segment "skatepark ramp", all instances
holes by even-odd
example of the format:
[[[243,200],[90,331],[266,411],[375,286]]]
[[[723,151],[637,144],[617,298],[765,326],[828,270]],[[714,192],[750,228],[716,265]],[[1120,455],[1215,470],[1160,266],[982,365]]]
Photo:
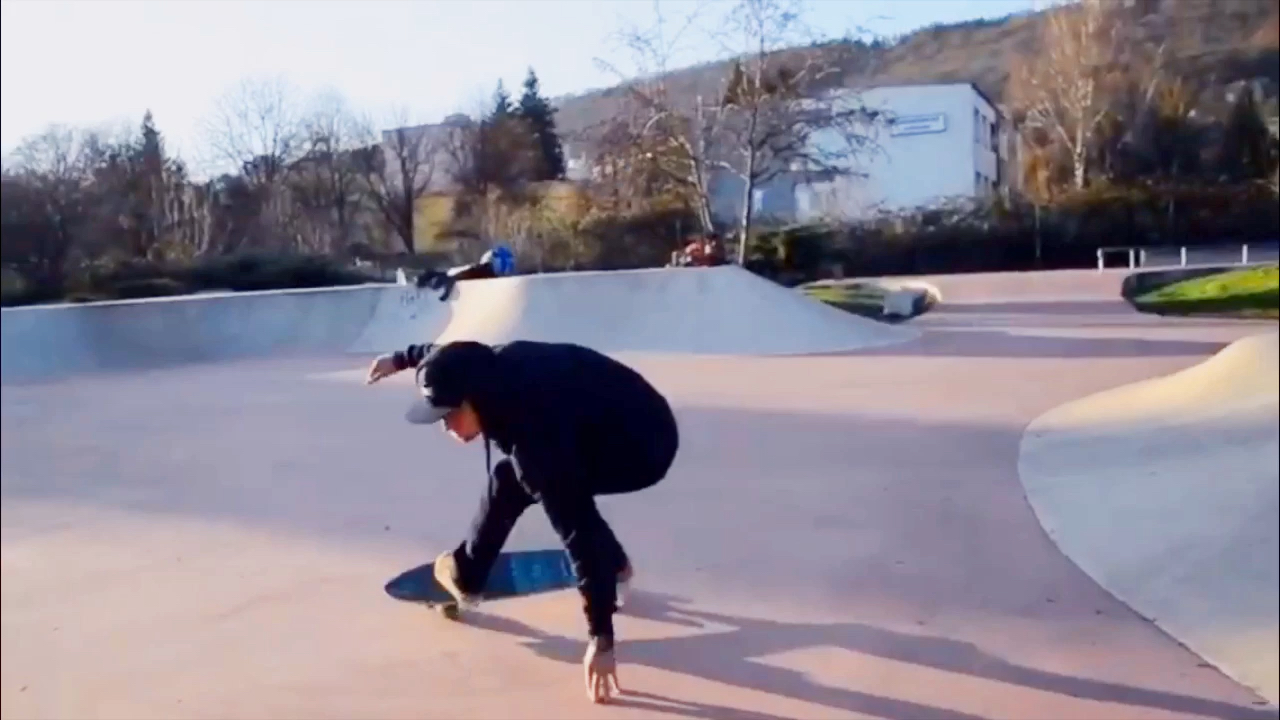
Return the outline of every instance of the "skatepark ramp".
[[[0,367],[4,381],[32,380],[99,371],[145,370],[176,365],[281,355],[377,352],[420,340],[418,333],[440,329],[448,316],[447,308],[431,294],[396,286],[374,284],[342,288],[207,294],[155,299],[7,308],[0,315]]]
[[[374,284],[341,288],[208,294],[170,298],[12,308],[3,310],[0,365],[5,382],[101,371],[143,370],[182,364],[285,355],[387,352],[414,342],[472,339],[495,343],[519,339],[577,342],[607,352],[627,351],[716,354],[799,354],[846,351],[913,339],[918,333],[845,313],[735,267],[568,273],[463,281],[444,303],[437,292],[409,286]]]
[[[981,304],[1013,302],[1110,301],[1122,302],[1121,290],[1124,279],[1133,272],[1128,270],[1088,270],[1071,269],[1054,271],[977,273],[910,277],[892,277],[883,279],[888,285],[900,282],[932,288],[942,304]]]
[[[1280,334],[1272,332],[1239,339],[1205,362],[1174,374],[1110,390],[1059,407],[1036,419],[1026,430],[1020,449],[1019,470],[1029,501],[1044,528],[1065,554],[1098,583],[1220,669],[1274,703],[1280,702],[1280,617],[1280,552],[1280,407]]]
[[[901,342],[919,337],[915,330],[883,324],[833,308],[732,265],[710,268],[671,268],[614,272],[588,272],[513,277],[460,285],[453,318],[439,340],[473,339],[496,344],[517,339],[574,342],[608,352],[626,351],[720,355],[785,355],[841,352]]]

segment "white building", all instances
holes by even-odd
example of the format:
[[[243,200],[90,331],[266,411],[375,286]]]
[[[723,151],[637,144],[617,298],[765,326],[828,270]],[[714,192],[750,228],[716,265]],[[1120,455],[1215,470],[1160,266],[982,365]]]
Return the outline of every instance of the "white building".
[[[880,86],[860,91],[835,91],[834,103],[845,99],[879,111],[890,119],[871,130],[875,147],[854,159],[854,174],[819,179],[786,172],[753,189],[754,218],[761,223],[780,223],[855,220],[876,214],[937,205],[952,200],[983,196],[1016,180],[1008,175],[1010,147],[1007,125],[994,105],[973,83]],[[431,191],[445,190],[450,184],[450,159],[443,143],[451,126],[469,122],[465,116],[452,116],[441,123],[404,129],[404,141],[427,152],[434,151]],[[720,223],[733,228],[740,218],[742,199],[742,179],[720,170],[711,176],[710,199],[712,215]],[[587,182],[593,177],[592,148],[564,140],[568,180]],[[394,165],[395,130],[383,132],[383,146],[389,165]],[[815,142],[834,142],[834,137],[815,134]]]
[[[755,190],[753,201],[759,220],[781,222],[859,219],[880,212],[892,212],[985,195],[1005,184],[1005,129],[998,108],[972,83],[877,87],[856,93],[845,91],[852,100],[884,113],[889,121],[873,131],[875,147],[855,160],[856,175],[838,175],[833,178],[805,181],[793,175],[782,176]],[[712,194],[713,214],[726,222],[736,218],[741,208],[741,184],[730,178],[719,179]],[[834,142],[833,138],[814,137],[815,142]]]
[[[454,159],[449,148],[450,133],[457,128],[466,126],[471,120],[463,114],[456,114],[445,118],[442,122],[382,130],[380,144],[388,180],[399,182],[400,155],[404,153],[417,156],[419,161],[417,183],[428,181],[424,188],[426,192],[442,192],[451,188]]]

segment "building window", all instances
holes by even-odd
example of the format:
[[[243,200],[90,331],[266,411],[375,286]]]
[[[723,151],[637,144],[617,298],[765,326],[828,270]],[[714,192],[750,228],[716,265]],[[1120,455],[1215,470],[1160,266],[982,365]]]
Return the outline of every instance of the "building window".
[[[982,120],[980,112],[975,108],[973,112],[973,118],[975,133],[975,141],[978,145],[982,145],[983,134],[981,130],[982,124]]]

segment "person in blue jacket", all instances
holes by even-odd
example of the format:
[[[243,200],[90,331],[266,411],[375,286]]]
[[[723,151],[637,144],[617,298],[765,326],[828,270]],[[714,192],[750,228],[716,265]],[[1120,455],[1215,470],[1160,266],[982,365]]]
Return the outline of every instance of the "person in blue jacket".
[[[578,577],[590,639],[584,661],[588,696],[599,702],[618,690],[612,618],[618,607],[619,594],[634,574],[629,557],[596,506],[596,496],[634,492],[651,487],[667,475],[679,447],[677,422],[667,399],[634,369],[597,351],[574,344],[520,341],[494,346],[465,340],[440,345],[420,344],[377,358],[369,369],[368,383],[416,367],[416,385],[423,397],[412,405],[405,419],[422,425],[442,422],[446,431],[464,444],[483,436],[489,473],[488,486],[466,540],[435,560],[437,579],[461,604],[474,601],[519,517],[533,504],[540,504],[565,547]],[[491,464],[490,443],[508,457]]]
[[[457,281],[461,280],[491,278],[509,275],[515,272],[515,254],[509,247],[500,244],[485,252],[477,262],[451,268],[447,271],[427,271],[418,276],[416,283],[417,287],[443,291],[440,300],[445,301]]]

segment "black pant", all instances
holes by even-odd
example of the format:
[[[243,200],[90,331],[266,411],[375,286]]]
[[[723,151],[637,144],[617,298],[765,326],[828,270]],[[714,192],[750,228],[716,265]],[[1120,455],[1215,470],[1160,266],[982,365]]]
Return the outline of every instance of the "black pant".
[[[459,583],[465,592],[476,593],[482,589],[492,567],[519,518],[536,500],[519,481],[509,459],[496,464],[490,476],[487,492],[474,519],[467,539],[453,552],[459,567]],[[608,472],[591,473],[590,493],[594,496],[625,494],[649,488],[664,478],[674,459],[676,446],[672,443],[669,452],[661,452],[638,463],[619,462]],[[629,566],[629,557],[592,500],[589,504],[590,521],[600,542],[597,552],[603,553],[605,566],[619,573]]]

